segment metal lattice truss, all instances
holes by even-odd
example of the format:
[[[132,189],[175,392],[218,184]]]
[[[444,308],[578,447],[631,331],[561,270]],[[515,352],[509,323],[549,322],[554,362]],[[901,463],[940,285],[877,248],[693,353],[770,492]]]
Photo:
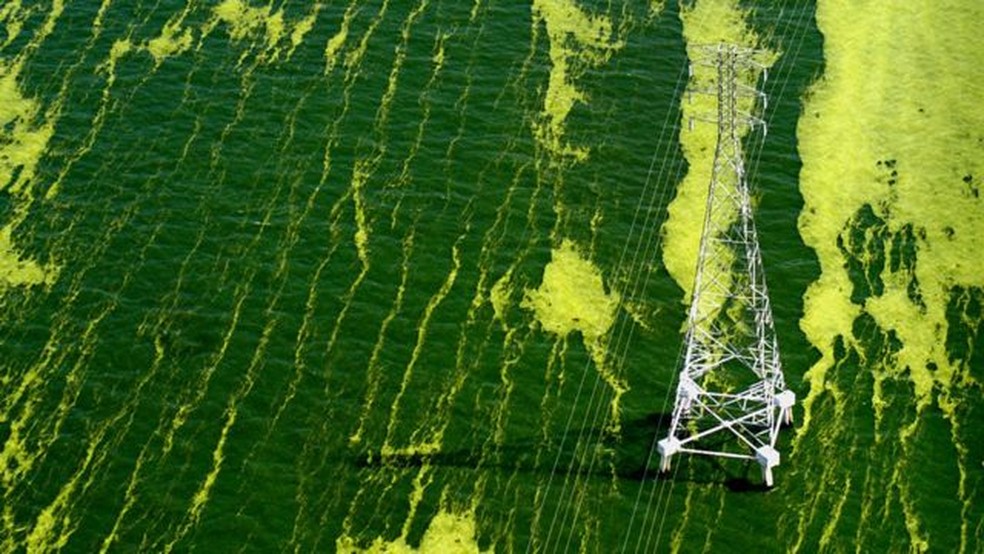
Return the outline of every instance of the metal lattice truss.
[[[751,85],[766,77],[766,68],[757,62],[759,52],[730,45],[716,45],[699,48],[691,66],[691,93],[715,95],[717,102],[716,116],[697,115],[690,121],[709,121],[717,124],[717,139],[693,291],[688,315],[684,355],[669,434],[658,442],[662,471],[668,471],[672,455],[681,453],[754,460],[761,464],[765,485],[772,486],[772,468],[779,465],[780,456],[775,447],[781,423],[790,423],[795,394],[785,388],[774,325],[744,166],[741,137],[765,122],[752,112],[765,107],[765,96]]]

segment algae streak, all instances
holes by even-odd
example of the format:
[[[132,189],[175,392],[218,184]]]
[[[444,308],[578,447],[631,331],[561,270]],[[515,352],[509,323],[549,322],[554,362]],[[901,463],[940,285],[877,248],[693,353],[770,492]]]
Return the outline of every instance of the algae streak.
[[[350,537],[343,536],[336,540],[336,550],[341,553],[362,554],[380,554],[384,553],[405,554],[419,553],[424,554],[478,554],[483,551],[479,549],[476,537],[476,524],[474,510],[460,513],[442,510],[434,516],[424,534],[418,549],[408,544],[405,536],[401,536],[390,542],[378,537],[367,547],[360,547],[357,541]]]
[[[619,432],[619,400],[628,389],[627,385],[606,362],[606,337],[614,321],[621,298],[616,291],[606,292],[601,273],[589,260],[581,257],[572,241],[566,239],[552,254],[552,258],[545,268],[540,288],[533,290],[527,290],[521,306],[534,311],[537,320],[544,330],[564,338],[574,331],[579,331],[600,376],[613,391],[614,395],[610,405],[610,431]]]
[[[576,87],[576,79],[586,68],[604,63],[623,45],[613,38],[612,23],[608,17],[587,14],[574,0],[534,0],[532,9],[534,28],[543,22],[549,41],[549,55],[552,66],[540,121],[535,125],[534,134],[539,144],[555,157],[583,161],[588,155],[587,147],[570,145],[564,138],[566,119],[576,104],[586,102],[588,96]]]

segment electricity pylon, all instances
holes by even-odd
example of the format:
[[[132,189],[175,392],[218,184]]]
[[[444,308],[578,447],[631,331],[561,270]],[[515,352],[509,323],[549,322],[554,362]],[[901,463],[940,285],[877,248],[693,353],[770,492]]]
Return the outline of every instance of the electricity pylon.
[[[756,61],[756,51],[729,45],[701,47],[690,68],[693,77],[695,65],[711,68],[716,77],[705,79],[690,92],[714,94],[717,100],[716,114],[694,118],[717,123],[717,140],[685,338],[685,349],[669,433],[658,444],[662,471],[669,471],[672,456],[679,453],[752,460],[760,463],[765,484],[773,486],[772,468],[780,464],[780,455],[775,446],[781,423],[790,423],[796,394],[785,388],[777,341],[743,161],[742,134],[765,123],[752,113],[760,102],[765,109],[766,97],[753,86],[761,73],[765,77],[767,69]]]

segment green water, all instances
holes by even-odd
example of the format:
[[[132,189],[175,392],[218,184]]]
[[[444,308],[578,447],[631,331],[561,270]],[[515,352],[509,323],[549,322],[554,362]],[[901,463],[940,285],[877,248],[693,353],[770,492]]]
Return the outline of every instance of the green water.
[[[745,25],[780,55],[769,75],[768,137],[748,139],[749,167],[758,200],[757,220],[787,381],[802,400],[796,419],[810,423],[784,432],[775,490],[759,491],[759,467],[682,458],[670,476],[656,479],[650,454],[677,370],[685,294],[664,267],[660,227],[688,167],[679,143],[688,64],[680,12],[695,3],[533,2],[420,0],[345,2],[7,2],[0,6],[0,482],[3,551],[333,551],[337,548],[528,551],[981,551],[984,547],[983,281],[954,277],[941,292],[948,377],[925,390],[904,361],[909,336],[884,323],[897,312],[857,307],[900,286],[885,271],[949,250],[881,213],[843,202],[843,221],[819,211],[841,240],[807,246],[800,178],[805,163],[828,156],[800,159],[799,136],[839,141],[802,123],[826,65],[815,2],[746,2]],[[977,193],[984,131],[975,119],[954,143],[926,135],[924,148],[953,163],[954,183],[968,199],[953,215],[976,229],[984,218]],[[857,313],[804,312],[804,294],[826,274],[844,270]],[[829,344],[810,343],[819,322],[845,319]],[[952,2],[955,28],[973,20],[971,2]],[[546,299],[569,308],[550,324],[535,303]],[[877,256],[890,244],[914,244],[911,255]],[[560,264],[552,294],[543,285],[551,260]],[[967,250],[953,256],[984,274]],[[822,269],[821,258],[831,252],[844,259]]]

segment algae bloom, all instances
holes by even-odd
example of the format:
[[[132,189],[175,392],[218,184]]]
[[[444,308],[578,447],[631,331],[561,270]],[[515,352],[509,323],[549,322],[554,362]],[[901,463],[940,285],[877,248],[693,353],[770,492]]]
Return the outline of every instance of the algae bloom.
[[[572,241],[564,240],[560,247],[552,252],[552,258],[545,268],[540,287],[534,290],[527,290],[522,306],[535,312],[536,319],[545,330],[563,337],[576,330],[582,334],[585,343],[594,355],[600,340],[611,327],[620,300],[617,292],[606,292],[600,271],[588,260],[581,257]]]

